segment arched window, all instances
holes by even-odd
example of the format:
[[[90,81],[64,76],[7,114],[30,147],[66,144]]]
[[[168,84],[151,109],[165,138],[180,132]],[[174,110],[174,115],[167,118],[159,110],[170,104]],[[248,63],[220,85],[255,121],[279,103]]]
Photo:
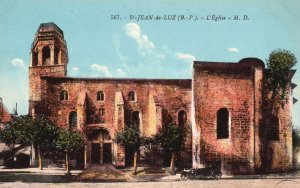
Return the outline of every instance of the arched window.
[[[50,50],[49,46],[45,46],[44,48],[43,46],[42,53],[42,61],[43,65],[50,65]]]
[[[186,126],[187,119],[187,115],[185,111],[183,110],[181,110],[178,114],[178,125],[182,128],[184,128],[185,124]]]
[[[72,111],[71,113],[70,111],[69,118],[69,127],[72,128],[73,128],[77,126],[77,112],[76,111]]]
[[[105,116],[105,109],[104,108],[100,108],[99,111],[99,115],[101,116]]]
[[[105,123],[105,109],[104,108],[100,108],[99,111],[99,120],[100,122],[98,123]]]
[[[226,108],[222,108],[218,110],[217,115],[217,138],[220,139],[228,138],[229,136],[229,113],[227,109]]]
[[[102,91],[98,91],[97,94],[97,101],[104,101],[104,92]]]
[[[134,111],[132,114],[132,128],[133,128],[139,131],[140,125],[140,115],[139,111]]]
[[[60,92],[60,100],[68,100],[68,92],[65,90],[64,90]]]
[[[132,91],[128,93],[128,101],[135,101],[136,99],[135,92]]]

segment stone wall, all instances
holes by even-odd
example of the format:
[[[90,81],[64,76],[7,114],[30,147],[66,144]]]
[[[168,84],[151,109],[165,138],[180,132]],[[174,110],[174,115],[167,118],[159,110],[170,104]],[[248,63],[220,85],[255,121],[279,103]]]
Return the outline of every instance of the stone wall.
[[[113,140],[116,131],[120,130],[124,126],[119,126],[117,122],[121,122],[119,117],[123,117],[124,124],[128,126],[132,125],[132,114],[137,110],[140,114],[140,123],[139,130],[145,136],[153,136],[162,125],[173,122],[178,124],[178,115],[179,111],[184,110],[188,117],[186,127],[191,135],[190,125],[191,87],[191,80],[159,80],[137,79],[88,79],[61,77],[42,77],[43,81],[42,88],[43,98],[39,110],[50,117],[49,118],[62,128],[69,128],[69,116],[70,112],[74,111],[78,112],[78,102],[80,94],[83,90],[86,94],[86,123],[82,126],[93,128],[105,128],[110,134]],[[189,154],[185,154],[182,161],[190,161],[191,155],[191,140],[189,139],[186,144],[186,149]],[[68,93],[68,100],[60,100],[60,92],[65,89]],[[135,92],[136,101],[128,101],[128,95],[131,91]],[[97,91],[103,91],[104,95],[104,101],[97,100]],[[105,114],[100,121],[99,108],[105,109]],[[116,148],[117,153],[120,159],[122,149]],[[117,107],[119,103],[123,106],[121,110]],[[123,100],[121,103],[119,102],[120,94]],[[124,116],[119,116],[118,113],[124,113]],[[160,119],[161,123],[158,123]],[[161,113],[156,112],[161,111]]]
[[[280,104],[277,97],[273,98],[267,83],[264,86],[263,110],[264,118],[264,126],[261,130],[261,144],[262,172],[283,172],[288,171],[292,169],[292,159],[293,157],[292,150],[292,94],[291,96],[292,91],[289,83],[286,98]],[[268,75],[268,70],[266,70],[264,75]]]
[[[245,60],[238,63],[210,63],[200,62],[194,64],[193,90],[195,106],[195,123],[200,133],[200,139],[198,145],[193,148],[200,148],[200,163],[207,165],[213,163],[219,163],[225,172],[240,174],[254,172],[254,127],[258,126],[256,121],[260,121],[254,117],[260,114],[259,109],[259,102],[254,96],[261,99],[261,89],[254,83],[260,84],[261,78],[260,73],[257,73],[260,78],[255,80],[254,76],[257,68],[262,65],[246,62],[250,60]],[[229,138],[217,139],[217,111],[222,108],[226,108],[229,112]]]

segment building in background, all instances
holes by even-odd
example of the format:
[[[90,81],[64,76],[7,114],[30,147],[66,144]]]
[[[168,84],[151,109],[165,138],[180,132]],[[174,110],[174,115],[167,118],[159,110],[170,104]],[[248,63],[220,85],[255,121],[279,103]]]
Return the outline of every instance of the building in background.
[[[11,121],[11,117],[12,118],[10,113],[5,106],[2,98],[0,96],[0,125],[2,129],[4,125],[5,127],[5,124]]]

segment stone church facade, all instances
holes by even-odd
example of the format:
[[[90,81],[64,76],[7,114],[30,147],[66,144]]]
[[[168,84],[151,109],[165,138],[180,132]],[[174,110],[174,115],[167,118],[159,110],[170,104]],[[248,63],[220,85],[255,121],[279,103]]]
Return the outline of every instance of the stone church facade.
[[[265,96],[263,82],[265,70],[262,60],[251,58],[244,59],[237,63],[226,63],[194,62],[194,72],[193,79],[155,79],[77,78],[67,76],[68,52],[62,29],[53,23],[43,23],[38,29],[31,47],[31,61],[29,69],[29,87],[30,91],[29,106],[29,113],[33,116],[43,114],[47,116],[55,123],[62,128],[78,129],[86,136],[86,144],[80,155],[76,156],[78,163],[86,167],[93,164],[100,164],[111,163],[117,166],[130,165],[132,153],[114,142],[114,136],[117,130],[127,127],[136,127],[142,135],[149,136],[153,135],[163,126],[171,122],[183,127],[186,132],[186,139],[183,150],[179,156],[178,163],[183,167],[200,166],[218,162],[224,171],[231,173],[254,173],[262,169],[267,169],[271,171],[285,171],[291,169],[292,160],[291,125],[291,98],[275,117],[264,114],[272,114],[266,107],[267,101]],[[169,161],[169,153],[159,150],[145,148],[140,151],[140,161],[145,164],[160,165]],[[270,139],[269,134],[278,134]]]

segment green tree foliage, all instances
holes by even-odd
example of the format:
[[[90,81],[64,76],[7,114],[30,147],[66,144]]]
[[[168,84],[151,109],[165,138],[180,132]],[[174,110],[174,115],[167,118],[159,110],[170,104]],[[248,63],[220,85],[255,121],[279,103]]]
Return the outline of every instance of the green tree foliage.
[[[154,137],[155,142],[159,144],[164,150],[170,150],[172,154],[171,158],[170,167],[170,172],[171,174],[175,174],[175,167],[174,162],[175,164],[176,153],[180,152],[183,146],[185,137],[184,132],[181,127],[177,126],[174,124],[168,124],[158,131],[158,132]]]
[[[293,149],[297,148],[295,147],[300,147],[300,130],[298,129],[293,129],[292,131],[292,135]]]
[[[37,117],[33,119],[33,125],[31,131],[30,129],[31,135],[30,139],[32,144],[38,147],[38,149],[39,169],[42,170],[43,166],[42,167],[43,160],[43,156],[42,152],[45,150],[49,149],[53,149],[55,146],[55,142],[58,136],[58,128],[44,116],[37,116]]]
[[[71,174],[70,173],[69,162],[69,153],[72,152],[73,152],[81,148],[84,144],[84,140],[82,136],[79,132],[74,132],[66,129],[59,132],[59,135],[56,143],[56,147],[61,150],[63,150],[66,154],[66,165],[67,175]]]
[[[33,121],[31,117],[27,115],[26,116],[22,116],[16,117],[11,121],[13,122],[8,123],[5,127],[0,133],[0,138],[1,142],[3,142],[7,144],[31,144],[32,138],[33,137],[32,133]]]
[[[268,86],[270,90],[272,93],[272,97],[273,99],[277,97],[281,100],[283,100],[286,96],[287,90],[288,85],[290,81],[290,74],[289,74],[291,69],[297,62],[297,60],[294,54],[289,51],[281,49],[277,49],[279,50],[272,51],[269,56],[269,59],[267,60],[267,64],[269,71],[269,73],[267,79]]]
[[[23,116],[15,117],[11,123],[10,123],[2,130],[0,135],[1,141],[7,144],[35,144],[41,147],[49,147],[54,146],[54,142],[57,137],[58,133],[58,128],[46,118],[42,116],[40,116],[34,119],[33,120],[31,116],[25,115]]]
[[[40,147],[41,148],[47,149],[49,148],[51,149],[55,147],[55,142],[58,136],[59,130],[57,126],[56,126],[45,117],[43,116],[37,116],[33,121],[33,126],[31,132],[32,132],[31,143],[32,143]]]
[[[121,145],[128,148],[132,148],[136,150],[138,150],[141,144],[141,140],[142,140],[139,133],[136,129],[130,128],[126,128],[121,130],[116,133],[116,142]]]
[[[144,140],[145,141],[150,139],[145,138],[140,136],[140,134],[136,129],[128,127],[117,132],[115,136],[115,139],[117,143],[125,147],[125,148],[129,148],[134,149],[134,156],[133,169],[132,174],[135,175],[137,174],[137,151],[138,151],[140,146],[144,144]]]
[[[23,144],[28,146],[32,144],[38,147],[39,163],[39,168],[42,169],[42,157],[41,150],[48,149],[52,149],[55,145],[55,141],[58,135],[58,128],[46,118],[43,116],[39,116],[33,119],[30,115],[26,115],[24,116],[15,117],[11,123],[5,127],[5,129],[0,133],[0,137],[1,141],[7,144]]]
[[[82,136],[79,132],[75,132],[65,129],[67,130],[61,130],[59,133],[59,134],[58,138],[56,142],[56,147],[61,150],[66,151],[72,152],[77,150],[83,146],[84,144],[84,140]]]
[[[184,130],[182,130],[182,128],[174,124],[168,124],[158,131],[158,132],[155,136],[155,141],[160,144],[160,146],[164,149],[166,149],[177,152],[177,151],[181,151],[184,141]]]

